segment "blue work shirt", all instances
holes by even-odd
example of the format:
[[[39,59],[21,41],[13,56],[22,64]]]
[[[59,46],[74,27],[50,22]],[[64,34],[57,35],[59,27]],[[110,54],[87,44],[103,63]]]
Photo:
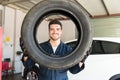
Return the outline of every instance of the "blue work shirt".
[[[50,69],[42,66],[39,66],[39,72],[40,76],[39,74],[39,80],[68,80],[67,72],[68,70],[72,73],[75,74],[79,72],[83,69],[84,69],[84,67],[83,65],[80,69],[79,64],[76,65],[70,68],[66,69],[58,70],[54,69]],[[49,41],[47,41],[45,42],[40,44],[40,45],[47,53],[52,54],[53,54],[53,53],[56,55],[60,55],[61,56],[67,53],[70,53],[72,50],[72,48],[66,45],[62,42],[60,43],[55,52],[55,54],[53,51],[51,44],[50,45]]]

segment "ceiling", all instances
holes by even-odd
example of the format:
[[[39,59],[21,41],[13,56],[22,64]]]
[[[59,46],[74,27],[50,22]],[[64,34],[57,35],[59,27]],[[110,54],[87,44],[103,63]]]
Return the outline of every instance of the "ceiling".
[[[76,0],[83,8],[88,13],[91,18],[108,17],[115,16],[120,16],[120,0]],[[0,4],[11,7],[17,9],[19,9],[25,12],[27,12],[36,4],[41,1],[43,0],[0,0]]]

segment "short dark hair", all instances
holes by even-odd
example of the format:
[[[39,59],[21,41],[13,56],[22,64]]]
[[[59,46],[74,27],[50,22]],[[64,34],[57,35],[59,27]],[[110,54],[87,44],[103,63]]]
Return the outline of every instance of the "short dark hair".
[[[62,29],[62,25],[60,21],[56,20],[51,20],[49,24],[49,28],[50,30],[50,25],[55,24],[57,24],[61,26],[61,30]]]

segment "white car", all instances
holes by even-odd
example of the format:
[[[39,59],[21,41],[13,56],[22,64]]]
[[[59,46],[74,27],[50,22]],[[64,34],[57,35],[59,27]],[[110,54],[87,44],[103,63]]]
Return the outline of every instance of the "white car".
[[[85,61],[85,69],[77,74],[72,74],[69,72],[68,71],[69,80],[120,80],[120,38],[109,38],[103,37],[105,38],[93,38],[92,51],[91,53]],[[76,42],[76,40],[71,41],[66,43],[71,46],[71,45],[74,46]]]

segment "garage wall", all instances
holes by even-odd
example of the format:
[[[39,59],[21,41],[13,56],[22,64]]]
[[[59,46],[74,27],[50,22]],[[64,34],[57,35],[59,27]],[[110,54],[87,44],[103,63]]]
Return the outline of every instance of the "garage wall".
[[[11,9],[12,8],[5,7],[4,10],[5,13],[4,18],[5,22],[4,20],[3,30],[4,28],[4,33],[3,42],[4,40],[3,45],[3,59],[6,58],[11,58],[11,61],[13,61],[13,56],[14,42],[14,35],[13,37],[14,33],[14,25],[15,15],[14,17],[15,13],[15,10]]]
[[[22,64],[21,59],[22,55],[17,55],[16,52],[21,50],[20,46],[18,45],[20,45],[19,40],[21,31],[20,33],[21,29],[21,27],[23,20],[25,16],[25,13],[19,10],[14,10],[16,11],[16,12],[15,16],[16,14],[15,22],[15,27],[14,32],[15,30],[14,38],[15,42],[14,40],[15,44],[15,49],[14,54],[15,52],[14,56],[14,60],[15,60],[14,64],[16,71],[16,73],[20,73],[22,69]]]
[[[3,51],[2,60],[6,59],[4,58],[9,58],[11,59],[11,63],[15,68],[15,73],[20,73],[22,68],[21,57],[20,55],[16,55],[17,50],[18,51],[21,51],[21,49],[19,45],[19,43],[20,31],[23,19],[24,19],[25,13],[19,10],[13,9],[14,8],[4,7],[3,10],[4,12],[3,21],[4,19],[3,24],[4,33],[3,36],[4,34],[3,39]]]
[[[93,24],[92,22],[93,25],[94,35],[94,37],[120,37],[120,17],[112,17],[110,18],[106,18],[92,19]]]

